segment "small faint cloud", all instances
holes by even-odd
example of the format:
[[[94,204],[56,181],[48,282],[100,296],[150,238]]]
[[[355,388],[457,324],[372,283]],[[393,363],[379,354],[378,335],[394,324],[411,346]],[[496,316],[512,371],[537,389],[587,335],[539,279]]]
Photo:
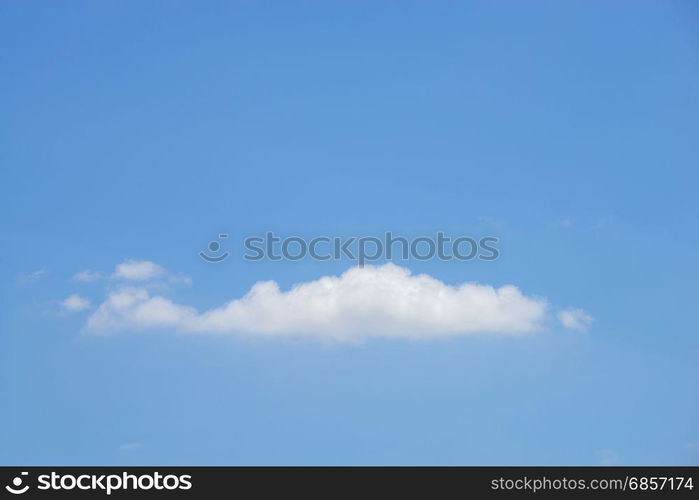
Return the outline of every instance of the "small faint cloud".
[[[142,260],[128,259],[117,265],[111,275],[105,275],[104,273],[88,269],[77,273],[73,277],[73,281],[84,282],[92,282],[106,278],[110,278],[116,280],[142,282],[142,283],[149,282],[148,287],[167,287],[167,285],[191,285],[192,281],[188,275],[184,274],[176,274],[168,272],[160,265],[152,261]]]
[[[162,276],[165,271],[161,266],[151,261],[127,260],[117,265],[113,274],[112,275],[113,278],[134,281],[147,281]]]
[[[73,280],[81,282],[90,282],[102,279],[104,276],[98,272],[92,271],[88,269],[78,273],[73,276]]]
[[[19,276],[19,281],[24,284],[31,283],[38,281],[49,272],[45,269],[41,269],[30,273],[24,273]]]
[[[613,450],[607,449],[599,449],[596,453],[598,460],[599,465],[615,465],[619,464],[620,460],[618,453]]]
[[[599,230],[608,230],[613,229],[619,227],[619,221],[616,217],[609,215],[603,216],[598,219],[594,226],[594,229]]]
[[[558,312],[557,316],[562,325],[566,328],[569,329],[583,332],[587,330],[594,320],[593,317],[582,309],[566,309]]]
[[[133,451],[142,448],[143,445],[141,443],[133,442],[131,443],[127,443],[121,444],[118,448],[118,450],[124,452]]]
[[[171,274],[169,278],[170,283],[175,284],[175,285],[180,284],[190,286],[193,282],[191,277],[185,274]]]
[[[64,311],[69,312],[77,312],[89,309],[91,304],[89,300],[80,296],[77,294],[72,294],[67,298],[63,300],[60,304]]]
[[[559,220],[554,223],[554,228],[561,229],[568,229],[572,227],[573,225],[573,220],[571,217],[567,216]]]
[[[486,215],[481,215],[476,218],[479,224],[481,224],[490,228],[495,228],[499,229],[504,228],[505,224],[504,220],[494,216]]]
[[[697,441],[693,442],[687,443],[687,448],[694,451],[699,451],[699,441]]]

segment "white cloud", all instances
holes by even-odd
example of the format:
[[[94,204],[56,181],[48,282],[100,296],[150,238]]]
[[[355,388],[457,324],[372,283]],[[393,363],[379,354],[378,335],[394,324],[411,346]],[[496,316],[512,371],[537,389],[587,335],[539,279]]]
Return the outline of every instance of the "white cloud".
[[[570,216],[566,216],[559,220],[553,226],[559,229],[568,229],[572,227],[573,225],[573,220]]]
[[[143,444],[139,443],[134,443],[136,442],[132,443],[125,443],[120,445],[118,449],[120,450],[118,451],[134,451],[141,448]]]
[[[44,269],[39,270],[25,274],[21,274],[19,277],[19,281],[22,283],[30,283],[38,281],[44,276],[46,275],[48,271]]]
[[[163,267],[151,261],[145,261],[129,259],[117,265],[114,271],[111,275],[111,279],[141,282],[151,282],[148,286],[166,288],[168,284],[177,285],[191,285],[192,281],[189,276],[182,274],[175,274],[167,272]],[[73,280],[81,282],[92,282],[105,278],[104,274],[100,272],[94,271],[88,269],[80,272],[73,276]]]
[[[89,300],[80,296],[76,294],[73,294],[61,302],[61,305],[64,310],[70,312],[76,312],[85,310],[89,308],[91,304]]]
[[[151,296],[145,288],[125,288],[112,292],[88,320],[87,329],[94,331],[164,327],[186,332],[239,333],[263,336],[306,336],[324,340],[353,342],[369,337],[415,338],[426,339],[478,333],[503,334],[524,334],[542,329],[547,317],[547,303],[545,299],[523,295],[515,286],[507,285],[499,288],[473,283],[450,286],[426,274],[413,275],[408,269],[391,264],[380,266],[353,267],[340,276],[325,276],[315,281],[298,284],[284,293],[275,281],[257,282],[244,297],[230,301],[222,306],[202,313],[191,307],[177,304],[161,296]]]
[[[618,453],[613,450],[605,449],[601,449],[596,452],[598,459],[599,465],[615,465],[619,464],[620,460]]]
[[[164,269],[156,263],[149,261],[128,260],[116,266],[115,270],[112,276],[114,278],[135,281],[147,281],[160,276],[164,274]]]
[[[193,317],[196,317],[196,311],[192,308],[175,304],[168,299],[159,296],[151,297],[146,289],[142,288],[126,287],[111,293],[87,321],[87,329],[95,331],[109,331],[130,328],[138,329],[160,327],[185,327]]]
[[[102,274],[98,272],[92,271],[88,269],[78,273],[73,276],[73,280],[77,281],[86,282],[90,282],[98,280],[103,278]]]
[[[567,309],[559,312],[557,316],[562,325],[566,328],[578,331],[586,331],[595,319],[582,309]]]
[[[174,285],[192,285],[193,281],[192,281],[191,277],[185,274],[170,274],[168,281]]]

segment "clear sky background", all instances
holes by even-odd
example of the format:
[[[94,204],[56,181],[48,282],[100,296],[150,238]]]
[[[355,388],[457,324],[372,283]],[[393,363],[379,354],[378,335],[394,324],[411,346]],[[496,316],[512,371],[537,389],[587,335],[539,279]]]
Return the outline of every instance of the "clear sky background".
[[[694,2],[30,2],[8,1],[0,3],[0,233],[2,238],[0,320],[0,464],[699,464],[698,216],[699,10]],[[172,280],[157,293],[204,311],[243,295],[259,280],[276,280],[282,288],[346,270],[351,262],[245,262],[240,239],[270,231],[283,235],[379,235],[387,230],[413,237],[442,230],[452,234],[500,236],[501,257],[497,262],[415,261],[400,264],[453,285],[472,280],[497,286],[512,283],[529,295],[544,296],[557,307],[581,307],[595,318],[587,332],[568,331],[553,324],[540,333],[519,337],[469,336],[437,340],[369,340],[356,345],[326,344],[312,340],[181,333],[163,329],[97,335],[84,329],[88,317],[117,283],[107,278],[81,283],[72,276],[88,268],[107,277],[125,259],[152,260],[183,280]],[[231,258],[214,266],[196,256],[212,238],[226,231]],[[60,302],[73,293],[91,300],[89,310],[68,313]]]

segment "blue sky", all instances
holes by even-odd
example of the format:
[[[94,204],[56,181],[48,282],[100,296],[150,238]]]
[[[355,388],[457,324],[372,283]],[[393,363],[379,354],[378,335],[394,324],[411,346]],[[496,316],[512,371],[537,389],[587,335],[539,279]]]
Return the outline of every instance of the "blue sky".
[[[699,464],[699,342],[695,315],[699,294],[697,164],[699,10],[688,2],[172,2],[3,2],[0,8],[0,149],[3,252],[0,286],[0,464]],[[580,308],[595,318],[586,331],[567,330],[553,320],[533,334],[405,338],[372,337],[356,343],[319,342],[317,338],[194,333],[177,328],[128,328],[100,335],[85,327],[98,306],[125,283],[113,277],[116,265],[132,260],[153,262],[165,270],[148,292],[203,312],[244,296],[258,281],[275,280],[282,289],[346,271],[352,262],[242,260],[242,237],[268,232],[284,235],[380,235],[387,230],[413,237],[437,233],[499,236],[501,255],[497,262],[411,261],[399,264],[452,286],[473,281],[498,287],[512,283],[528,297],[546,297],[551,309]],[[232,257],[218,265],[204,262],[196,254],[221,232]],[[90,302],[86,310],[69,312],[60,303],[74,293]],[[74,274],[89,269],[103,276],[87,283],[74,280]]]

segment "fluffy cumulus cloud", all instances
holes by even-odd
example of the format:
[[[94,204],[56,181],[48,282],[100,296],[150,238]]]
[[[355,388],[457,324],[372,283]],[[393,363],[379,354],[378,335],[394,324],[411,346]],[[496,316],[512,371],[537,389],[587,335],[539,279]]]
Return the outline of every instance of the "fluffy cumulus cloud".
[[[158,296],[151,297],[149,293],[145,288],[125,287],[109,294],[107,298],[97,309],[88,320],[87,329],[94,331],[108,331],[128,329],[144,329],[158,327],[170,327],[185,328],[197,314],[193,308],[175,304],[168,299]]]
[[[562,325],[566,328],[578,331],[586,331],[593,322],[594,318],[582,309],[567,309],[559,312],[557,316]]]
[[[61,306],[65,311],[70,312],[76,312],[85,310],[90,308],[91,304],[89,300],[80,296],[76,294],[72,294],[61,302]]]
[[[351,342],[371,337],[416,338],[424,339],[481,333],[500,334],[524,334],[542,329],[547,319],[547,304],[546,299],[524,295],[516,286],[508,285],[497,288],[474,283],[464,283],[453,287],[425,274],[413,274],[407,269],[390,264],[379,266],[354,267],[339,276],[325,276],[317,280],[298,284],[283,292],[275,281],[257,282],[245,296],[208,311],[200,312],[189,306],[177,304],[163,296],[153,296],[143,287],[128,287],[113,291],[88,320],[87,330],[100,332],[127,329],[146,329],[162,327],[187,332],[246,334],[261,336],[308,336],[322,340]]]
[[[162,267],[155,263],[150,261],[128,260],[116,266],[115,270],[112,276],[114,278],[133,281],[147,281],[162,276],[165,271]]]

